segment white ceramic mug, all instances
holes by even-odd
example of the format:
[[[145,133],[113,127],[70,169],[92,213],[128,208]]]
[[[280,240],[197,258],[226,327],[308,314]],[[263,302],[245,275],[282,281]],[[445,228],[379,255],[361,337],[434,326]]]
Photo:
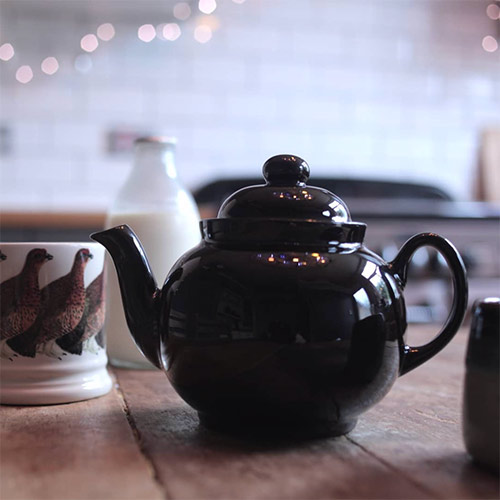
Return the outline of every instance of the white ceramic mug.
[[[103,395],[111,389],[112,383],[106,368],[107,360],[104,337],[105,297],[104,249],[97,243],[0,243],[0,403],[5,404],[23,405],[36,404],[52,404],[83,400]]]

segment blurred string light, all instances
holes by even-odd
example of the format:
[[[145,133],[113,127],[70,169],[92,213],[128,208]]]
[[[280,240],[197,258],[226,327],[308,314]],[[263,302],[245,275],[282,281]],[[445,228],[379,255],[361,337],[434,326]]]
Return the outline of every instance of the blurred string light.
[[[180,26],[176,23],[168,23],[163,26],[162,34],[165,39],[170,41],[174,41],[178,39],[181,35],[181,30]]]
[[[138,28],[137,35],[140,40],[146,43],[148,43],[152,41],[156,36],[156,31],[155,27],[151,24],[144,24]]]
[[[80,45],[83,50],[87,52],[92,52],[96,50],[99,44],[99,42],[97,38],[94,34],[88,34],[84,36],[83,36],[80,42]]]
[[[186,2],[178,2],[173,8],[173,16],[177,19],[183,21],[187,20],[191,15],[192,11],[190,5]]]
[[[489,52],[494,52],[498,50],[499,46],[497,39],[493,36],[489,35],[485,35],[482,40],[482,47],[484,51]],[[500,20],[500,6],[496,3],[492,3],[487,6],[486,10],[486,14],[489,19],[494,20]]]
[[[209,26],[205,24],[200,24],[202,25],[197,26],[194,31],[194,37],[196,41],[203,44],[206,43],[211,40],[212,36],[213,35],[212,30]]]
[[[498,43],[496,39],[492,36],[488,35],[483,38],[482,42],[482,46],[485,51],[490,52],[495,52],[498,48]]]
[[[211,15],[216,9],[217,5],[216,0],[196,0],[200,12],[207,16],[203,18],[198,17],[198,23],[194,30],[194,39],[198,42],[204,44],[211,40],[213,36],[213,32],[219,27],[219,23],[218,19]],[[182,27],[177,23],[173,22],[165,23],[157,24],[156,28],[151,24],[146,24],[142,25],[138,28],[137,35],[140,40],[147,43],[151,42],[156,38],[163,41],[176,41],[182,34]],[[180,21],[185,21],[192,16],[192,9],[189,1],[182,1],[175,4],[172,10],[172,14],[174,18]],[[246,0],[237,0],[236,3],[242,3]]]
[[[220,25],[219,21],[217,17],[213,15],[209,15],[211,16],[205,16],[199,20],[198,25],[204,25],[209,27],[212,31],[212,32],[216,31],[219,27]]]
[[[79,54],[75,59],[74,64],[74,68],[79,72],[84,74],[89,72],[92,68],[93,65],[91,57],[87,54]]]
[[[15,52],[13,46],[9,43],[4,43],[4,44],[0,46],[0,59],[4,61],[8,61],[14,56]]]
[[[199,11],[205,14],[211,14],[216,10],[217,6],[216,0],[199,0],[198,7]]]
[[[106,42],[114,38],[116,33],[113,24],[109,23],[103,23],[96,29],[97,37],[94,33],[89,33],[83,36],[80,41],[80,45],[81,49],[88,53],[95,51],[99,45],[99,39]],[[60,68],[58,60],[54,56],[50,56],[43,59],[40,66],[42,72],[48,75],[54,75]],[[79,54],[74,61],[74,68],[81,73],[86,73],[92,69],[92,61],[89,55],[85,54]],[[18,82],[25,84],[30,82],[34,76],[33,69],[28,65],[21,65],[16,72],[15,77]],[[0,48],[0,59],[4,61],[8,61],[14,56],[15,52],[13,46],[9,43],[4,43]]]
[[[87,54],[94,52],[99,46],[99,41],[108,42],[116,36],[115,26],[111,23],[104,23],[97,27],[96,34],[89,33],[80,38],[80,47],[85,53],[77,55],[74,61],[74,69],[81,73],[88,73],[93,67],[92,58]],[[219,22],[217,18],[211,15],[217,8],[217,0],[194,0],[197,1],[199,11],[207,16],[202,19],[198,19],[198,24],[194,30],[194,39],[199,43],[204,44],[211,40],[214,32],[219,26]],[[138,38],[143,42],[148,43],[157,38],[166,41],[175,41],[181,36],[182,32],[181,26],[177,22],[160,23],[156,28],[151,24],[145,24],[140,26],[137,31]],[[193,14],[191,5],[193,0],[178,1],[174,6],[172,12],[173,17],[180,21],[187,21]],[[50,56],[43,59],[40,66],[42,72],[48,75],[53,75],[60,69],[59,62],[55,57]],[[16,72],[16,80],[22,83],[29,83],[35,75],[30,65],[21,65]],[[8,61],[14,57],[15,53],[14,47],[9,43],[5,43],[0,46],[0,60]],[[492,37],[484,37],[483,42],[483,48],[488,51],[495,51],[499,46]],[[492,18],[500,18],[500,9],[493,3],[487,10],[488,16]],[[242,4],[247,0],[232,0],[237,4]],[[496,46],[493,45],[490,39],[494,40]]]
[[[56,58],[54,57],[47,57],[42,61],[41,65],[41,69],[44,73],[48,75],[52,75],[56,73],[57,72],[59,68],[59,64]]]
[[[500,6],[496,4],[489,4],[486,9],[486,13],[489,18],[493,20],[500,20]]]
[[[97,37],[103,41],[110,41],[115,35],[115,30],[114,26],[110,23],[105,23],[100,25],[97,29]]]
[[[29,83],[33,78],[33,73],[32,68],[28,65],[24,65],[19,67],[17,71],[15,76],[17,81],[24,84]]]

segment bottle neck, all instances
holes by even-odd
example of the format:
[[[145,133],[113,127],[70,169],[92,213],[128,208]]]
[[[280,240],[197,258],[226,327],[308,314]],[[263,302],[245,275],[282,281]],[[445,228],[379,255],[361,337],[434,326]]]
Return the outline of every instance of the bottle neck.
[[[167,207],[175,206],[182,188],[178,181],[175,165],[175,143],[153,141],[143,141],[136,143],[134,151],[134,164],[131,172],[119,191],[111,209],[113,213],[123,212],[152,211],[163,210]]]
[[[134,172],[138,175],[165,175],[169,178],[173,179],[177,179],[177,173],[175,165],[175,145],[170,143],[145,142],[136,144],[134,152]]]

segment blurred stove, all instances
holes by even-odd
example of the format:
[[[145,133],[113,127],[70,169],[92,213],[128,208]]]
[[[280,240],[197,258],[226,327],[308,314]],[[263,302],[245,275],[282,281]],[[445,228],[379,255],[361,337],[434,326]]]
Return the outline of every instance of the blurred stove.
[[[378,200],[367,201],[353,200],[350,206],[353,219],[367,223],[366,245],[387,260],[392,260],[403,243],[414,234],[421,232],[434,232],[450,240],[462,256],[467,269],[469,285],[469,310],[474,300],[491,296],[500,296],[500,209],[481,203],[461,203],[449,201],[427,200],[396,201]],[[451,287],[449,275],[445,261],[437,251],[429,247],[423,247],[414,254],[410,267],[408,283],[405,295],[408,307],[408,317],[410,322],[444,322],[449,311]]]
[[[353,179],[313,178],[309,184],[326,188],[341,197],[349,207],[353,221],[367,223],[365,245],[388,261],[392,260],[403,243],[410,237],[419,232],[434,232],[450,240],[460,252],[466,265],[469,279],[469,309],[475,299],[490,296],[500,296],[500,208],[479,202],[456,202],[442,190],[429,185]],[[445,260],[432,248],[426,247],[418,250],[412,258],[405,295],[409,322],[424,323],[443,323],[447,317],[451,300],[451,283]],[[249,185],[262,184],[262,180],[257,178],[219,180],[202,187],[194,193],[203,218],[215,217],[222,201],[236,190]]]

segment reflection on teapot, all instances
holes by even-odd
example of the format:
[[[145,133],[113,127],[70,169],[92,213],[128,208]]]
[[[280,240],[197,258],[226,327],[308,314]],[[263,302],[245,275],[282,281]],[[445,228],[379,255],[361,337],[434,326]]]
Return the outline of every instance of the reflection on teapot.
[[[128,324],[139,348],[159,368],[163,369],[180,396],[198,411],[202,424],[222,429],[267,430],[313,435],[339,435],[350,431],[361,414],[383,398],[398,377],[423,363],[443,348],[452,338],[461,324],[467,303],[467,284],[463,262],[453,245],[438,235],[427,233],[417,235],[406,242],[392,262],[387,262],[362,245],[366,225],[352,222],[344,202],[327,190],[306,185],[310,169],[305,161],[295,156],[281,155],[266,161],[263,170],[267,184],[245,188],[231,195],[223,204],[216,219],[201,220],[203,241],[178,259],[160,290],[157,286],[140,243],[130,227],[121,226],[91,235],[108,249],[117,268]],[[454,299],[449,318],[436,338],[424,346],[410,347],[405,344],[406,316],[402,292],[406,283],[409,260],[415,251],[426,244],[435,248],[445,257],[453,275]]]

